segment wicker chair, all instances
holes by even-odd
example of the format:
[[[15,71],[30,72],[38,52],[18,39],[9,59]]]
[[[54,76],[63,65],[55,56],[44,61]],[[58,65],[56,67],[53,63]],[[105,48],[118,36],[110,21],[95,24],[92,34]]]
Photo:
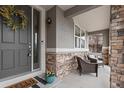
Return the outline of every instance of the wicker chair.
[[[88,61],[89,59],[91,63],[97,63],[97,59],[95,59],[88,56],[90,55],[87,55]]]
[[[92,63],[98,63],[98,66],[103,66],[104,67],[103,59],[101,58],[96,58],[98,59],[92,58],[88,55],[86,56],[88,60]]]
[[[83,72],[83,74],[90,73],[96,73],[96,78],[98,75],[98,64],[97,63],[93,63],[87,62],[81,58],[79,57],[74,57],[77,59],[78,65],[79,74],[81,75]]]

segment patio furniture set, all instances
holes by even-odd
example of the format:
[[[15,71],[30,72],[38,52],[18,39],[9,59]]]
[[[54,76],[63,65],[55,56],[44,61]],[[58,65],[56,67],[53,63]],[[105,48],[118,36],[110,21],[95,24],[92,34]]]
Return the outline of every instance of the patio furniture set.
[[[75,56],[75,58],[78,64],[78,68],[77,68],[79,72],[80,75],[88,73],[96,73],[96,77],[98,77],[98,68],[99,66],[103,66],[104,67],[103,59],[99,57],[97,58],[90,57],[89,55],[86,55],[85,58],[80,58],[82,57]]]

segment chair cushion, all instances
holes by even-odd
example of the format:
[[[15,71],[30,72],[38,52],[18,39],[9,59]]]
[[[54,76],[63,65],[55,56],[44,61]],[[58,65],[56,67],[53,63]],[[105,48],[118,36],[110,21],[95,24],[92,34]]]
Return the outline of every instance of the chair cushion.
[[[97,63],[103,63],[103,61],[99,60],[97,60]]]
[[[89,55],[90,58],[96,58],[95,55]]]

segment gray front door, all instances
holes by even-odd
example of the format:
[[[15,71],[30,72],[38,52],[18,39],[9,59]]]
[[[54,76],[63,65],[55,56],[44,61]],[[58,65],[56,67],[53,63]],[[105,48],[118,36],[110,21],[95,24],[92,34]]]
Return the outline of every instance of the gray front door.
[[[17,31],[13,31],[8,27],[4,24],[3,25],[3,20],[1,16],[0,18],[0,79],[3,78],[10,76],[16,75],[22,73],[30,71],[31,67],[31,55],[30,57],[28,53],[30,52],[29,50],[29,46],[31,43],[31,7],[27,6],[15,6],[18,8],[24,10],[27,16],[28,20],[28,26],[24,29],[26,30],[20,30],[18,29]]]

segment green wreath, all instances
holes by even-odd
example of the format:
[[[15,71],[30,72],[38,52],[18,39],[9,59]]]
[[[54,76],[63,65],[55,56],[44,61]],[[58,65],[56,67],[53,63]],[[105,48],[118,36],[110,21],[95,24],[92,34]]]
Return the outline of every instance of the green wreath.
[[[24,29],[26,27],[27,23],[27,18],[24,12],[24,11],[14,8],[16,7],[11,5],[7,5],[0,8],[0,16],[4,17],[3,18],[3,22],[9,27],[13,30],[16,31],[16,29],[20,28],[18,29]]]

